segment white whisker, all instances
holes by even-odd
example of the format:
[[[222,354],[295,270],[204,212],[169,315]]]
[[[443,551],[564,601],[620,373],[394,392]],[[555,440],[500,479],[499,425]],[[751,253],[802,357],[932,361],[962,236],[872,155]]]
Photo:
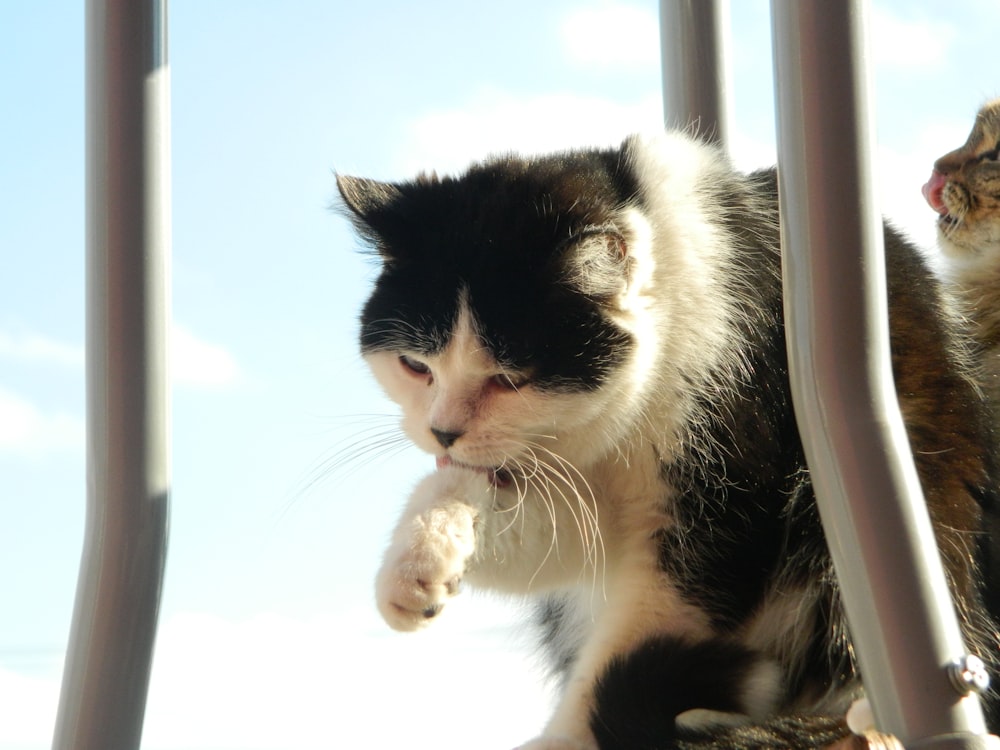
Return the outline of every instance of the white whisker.
[[[297,502],[323,484],[333,481],[346,479],[376,463],[388,460],[409,449],[412,444],[398,427],[398,418],[394,415],[359,415],[343,425],[355,425],[360,423],[373,421],[377,424],[365,427],[336,442],[322,458],[297,481],[293,489],[289,490],[284,507],[278,515],[283,518]]]
[[[606,552],[600,526],[595,492],[584,474],[571,462],[536,440],[527,440],[523,447],[524,453],[516,461],[508,459],[500,466],[511,474],[518,494],[517,507],[526,501],[529,489],[537,502],[543,503],[552,526],[552,536],[550,544],[529,583],[534,581],[553,554],[559,559],[559,535],[557,505],[562,505],[573,521],[580,541],[583,557],[581,575],[589,568],[595,595],[597,591],[599,578],[603,597],[606,583]],[[511,529],[512,523],[505,526],[504,531]]]
[[[526,487],[533,484],[536,490],[535,494],[544,504],[548,514],[552,529],[549,546],[529,580],[527,586],[530,591],[535,580],[544,568],[551,556],[555,553],[557,560],[559,556],[558,549],[558,529],[556,508],[552,496],[538,490],[542,489],[533,479],[539,475],[535,474],[530,477],[526,476]]]
[[[578,518],[570,502],[570,498],[560,490],[560,492],[576,521],[585,554],[585,562],[592,566],[595,590],[600,566],[604,573],[605,550],[600,529],[595,496],[592,489],[584,476],[571,464],[561,457],[551,451],[546,450],[559,466],[549,466],[551,472],[570,489],[582,516]],[[573,478],[573,474],[580,479],[586,492],[586,497],[581,492]],[[604,577],[602,573],[602,588],[603,590]]]

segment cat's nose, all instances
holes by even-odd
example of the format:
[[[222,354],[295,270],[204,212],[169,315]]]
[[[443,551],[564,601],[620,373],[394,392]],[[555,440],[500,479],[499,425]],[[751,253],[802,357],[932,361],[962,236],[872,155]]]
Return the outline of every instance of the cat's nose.
[[[460,431],[453,431],[443,430],[432,427],[429,429],[443,448],[450,448],[464,433]]]

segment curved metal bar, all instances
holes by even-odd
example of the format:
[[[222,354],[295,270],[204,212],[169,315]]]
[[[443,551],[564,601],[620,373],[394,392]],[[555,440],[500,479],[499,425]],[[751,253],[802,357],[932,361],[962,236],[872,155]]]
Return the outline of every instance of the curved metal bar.
[[[165,345],[169,320],[167,283],[170,241],[169,180],[169,77],[166,55],[166,0],[89,0],[86,7],[87,339],[87,509],[84,545],[53,745],[57,750],[122,750],[139,748],[156,629],[167,543],[169,492],[169,388]]]
[[[907,748],[997,748],[1000,741],[988,735],[976,696],[960,697],[949,677],[948,665],[962,659],[965,649],[938,555],[935,541],[897,402],[890,364],[882,223],[872,179],[871,146],[874,142],[869,106],[863,3],[859,0],[772,0],[786,324],[795,409],[865,683],[879,728],[897,736]],[[892,544],[885,544],[886,529],[892,529]]]
[[[727,0],[660,0],[660,31],[664,113],[667,128],[690,129],[703,138],[727,148],[729,140],[729,52],[728,48],[729,6]]]

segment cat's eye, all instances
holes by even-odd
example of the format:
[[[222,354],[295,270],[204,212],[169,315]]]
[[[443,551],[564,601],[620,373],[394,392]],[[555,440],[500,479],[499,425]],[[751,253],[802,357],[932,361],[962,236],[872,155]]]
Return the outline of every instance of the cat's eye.
[[[996,146],[992,150],[982,153],[975,157],[974,161],[978,163],[986,161],[996,161],[1000,160],[1000,142],[997,142]]]
[[[514,391],[526,385],[530,380],[528,376],[523,374],[509,373],[498,373],[491,378],[491,382],[495,385],[504,390],[509,390]]]
[[[407,355],[400,355],[399,360],[405,369],[413,374],[420,375],[426,375],[430,374],[430,368],[427,364]]]

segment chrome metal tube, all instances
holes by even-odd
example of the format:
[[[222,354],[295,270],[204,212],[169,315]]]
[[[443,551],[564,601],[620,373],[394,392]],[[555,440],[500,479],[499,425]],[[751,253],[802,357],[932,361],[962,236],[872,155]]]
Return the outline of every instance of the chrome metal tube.
[[[53,745],[56,750],[134,750],[140,743],[166,553],[169,494],[169,421],[166,341],[169,322],[168,273],[170,240],[169,179],[169,78],[166,55],[166,0],[88,0],[86,7],[86,143],[87,509],[84,545]]]
[[[729,9],[728,0],[660,0],[660,29],[664,114],[666,126],[672,129],[688,129],[707,140],[728,146],[729,94]]]
[[[871,162],[873,138],[865,39],[865,4],[859,0],[772,0],[786,325],[796,414],[865,683],[879,729],[897,736],[907,748],[1000,747],[987,733],[976,696],[961,697],[949,679],[948,664],[962,658],[965,652],[897,402],[890,364],[883,236]]]

